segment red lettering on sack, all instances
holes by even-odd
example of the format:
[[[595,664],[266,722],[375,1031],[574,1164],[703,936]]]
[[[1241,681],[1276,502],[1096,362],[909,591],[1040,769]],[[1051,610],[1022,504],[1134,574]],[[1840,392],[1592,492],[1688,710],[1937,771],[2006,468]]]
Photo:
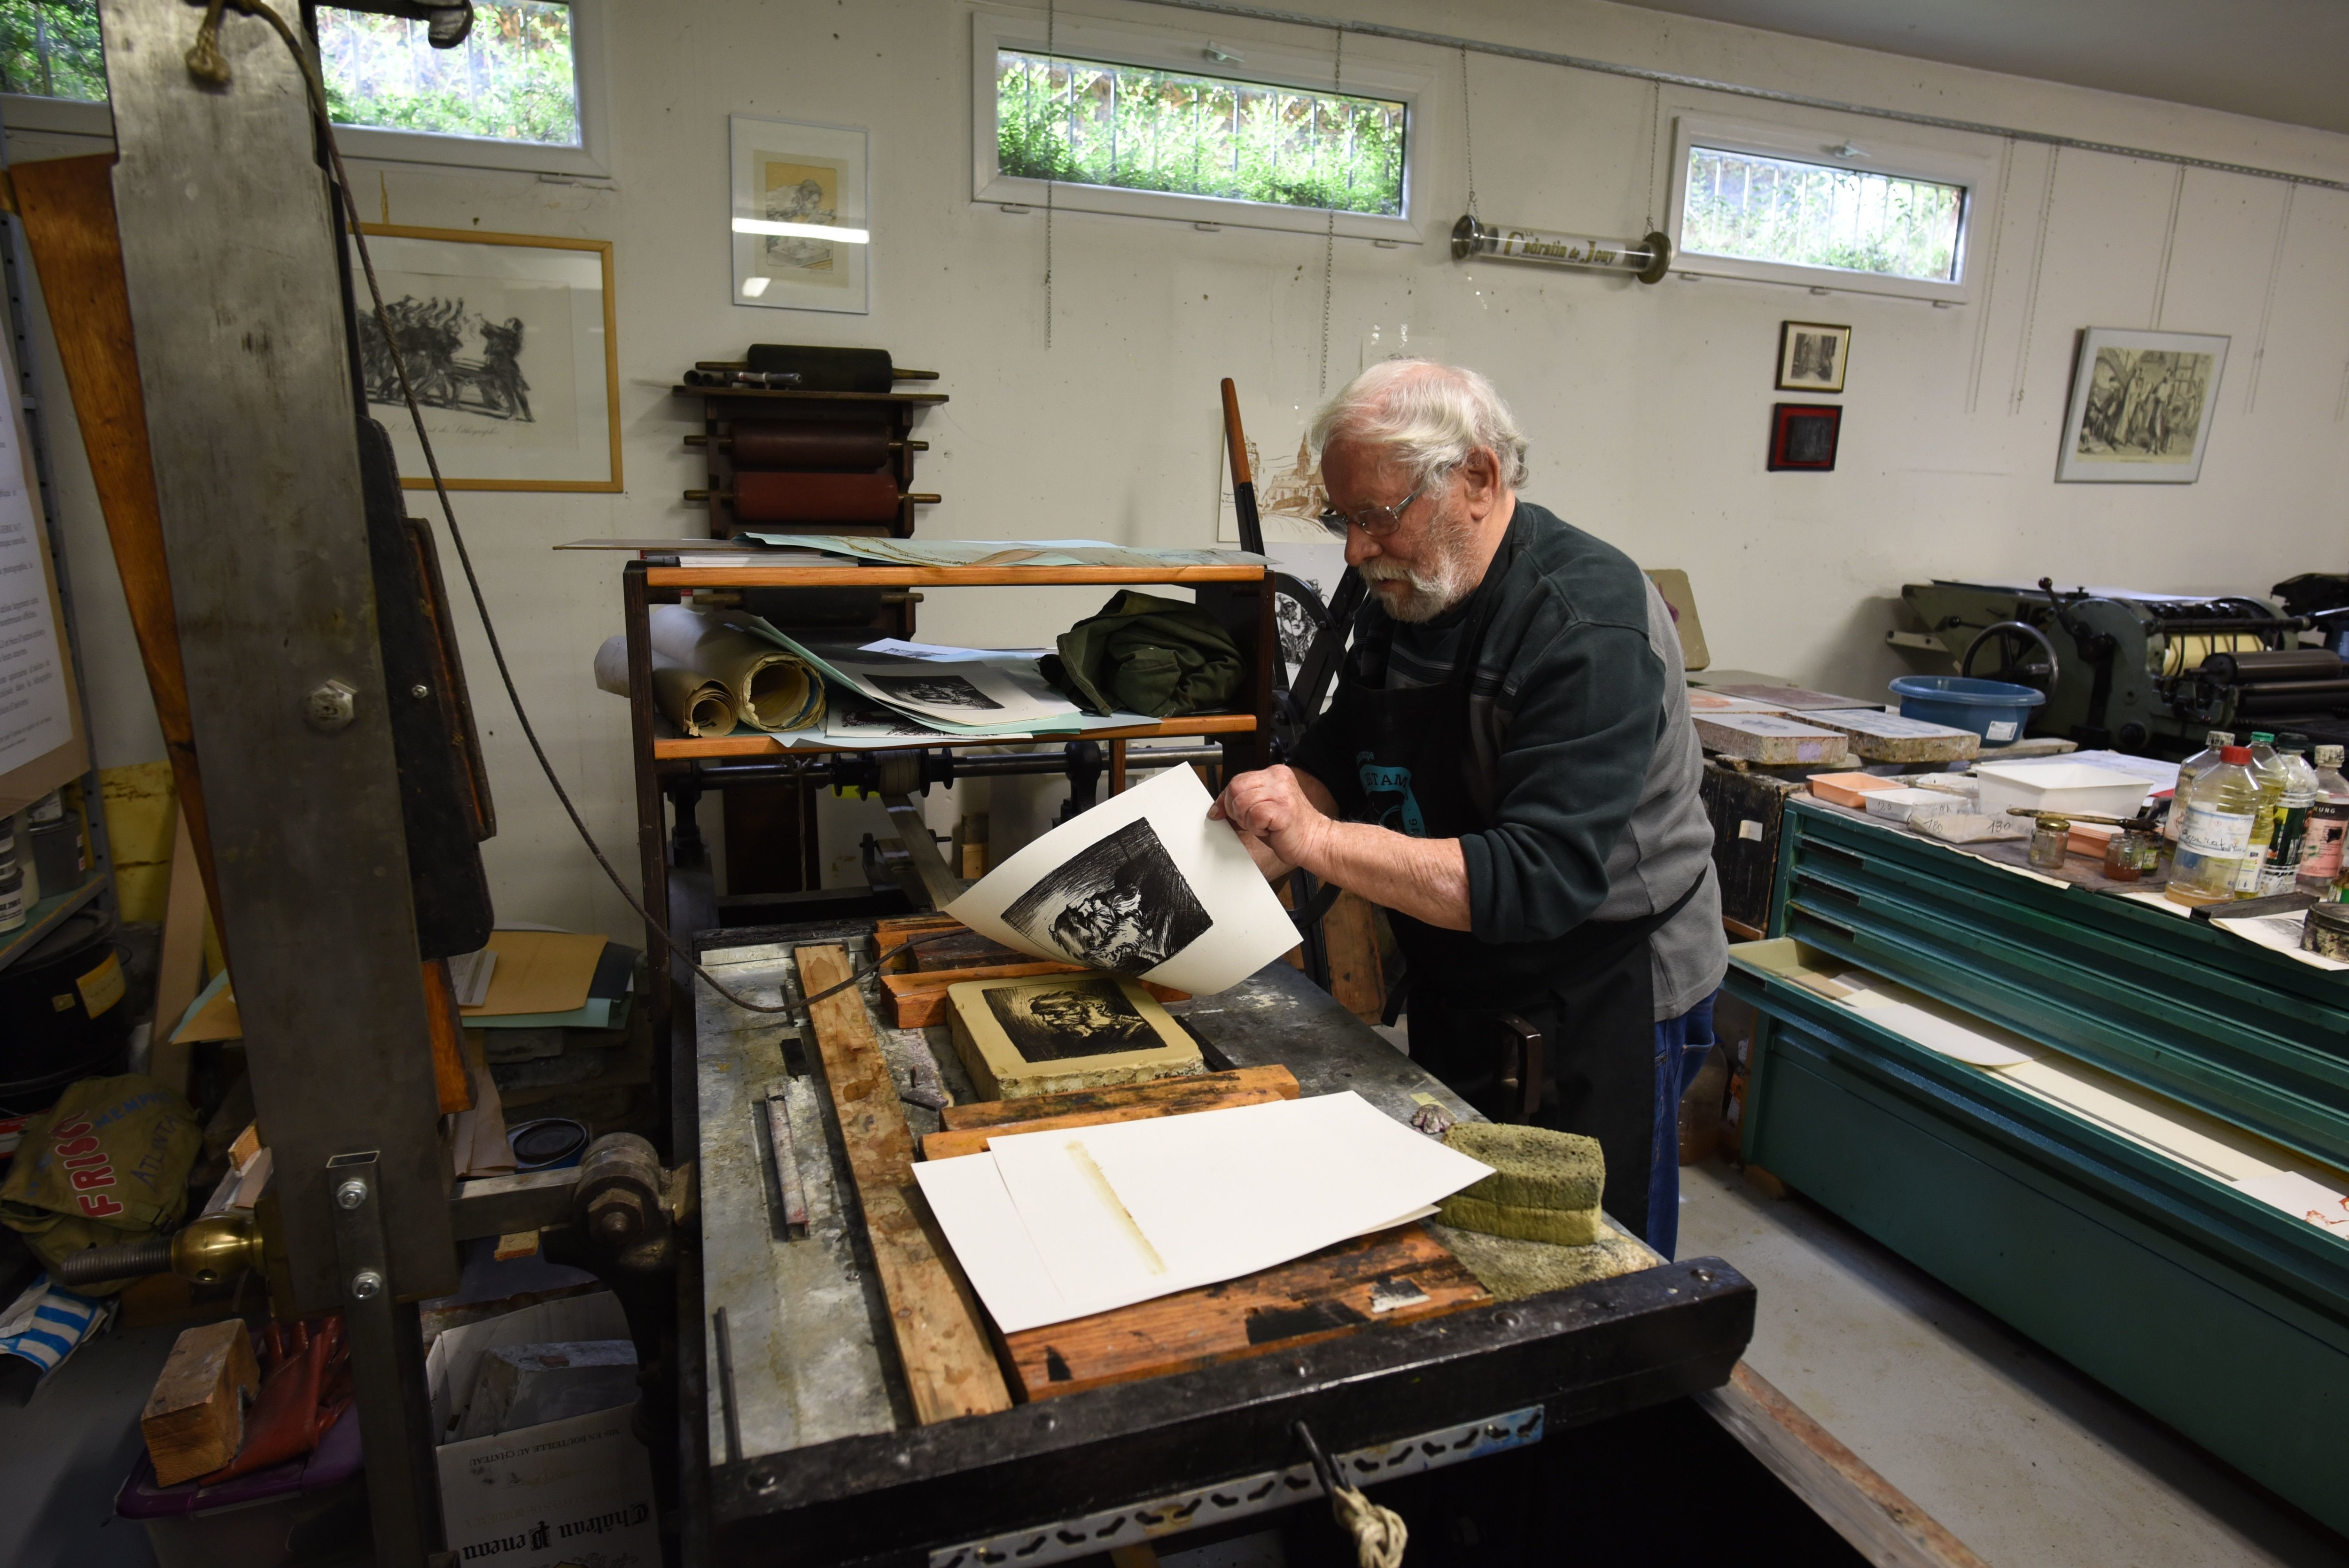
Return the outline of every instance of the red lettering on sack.
[[[110,1169],[101,1168],[97,1170],[85,1170],[73,1171],[71,1179],[73,1186],[78,1190],[84,1191],[113,1186],[117,1181]]]
[[[100,1147],[97,1138],[86,1136],[73,1140],[69,1142],[60,1141],[57,1147],[57,1152],[61,1156],[68,1158],[90,1154]]]
[[[78,1137],[90,1133],[93,1130],[91,1125],[87,1119],[53,1130],[53,1136],[60,1142],[66,1140]]]
[[[69,1169],[97,1166],[108,1166],[110,1162],[107,1154],[103,1151],[98,1152],[63,1161],[63,1164]]]
[[[107,1217],[122,1212],[125,1207],[122,1203],[109,1198],[84,1193],[77,1199],[82,1212],[87,1216],[96,1218]]]

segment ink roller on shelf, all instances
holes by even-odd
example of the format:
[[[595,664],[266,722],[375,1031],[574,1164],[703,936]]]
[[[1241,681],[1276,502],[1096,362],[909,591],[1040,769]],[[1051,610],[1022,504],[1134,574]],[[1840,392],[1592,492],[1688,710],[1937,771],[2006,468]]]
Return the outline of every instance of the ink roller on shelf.
[[[845,426],[737,421],[729,436],[688,435],[684,439],[688,446],[708,447],[729,453],[736,466],[754,469],[793,470],[867,471],[887,465],[899,452],[928,450],[926,441],[894,439],[885,426]]]
[[[787,522],[815,521],[854,522],[891,521],[898,516],[901,501],[936,505],[943,499],[937,494],[900,492],[895,477],[885,472],[866,474],[737,471],[732,490],[687,490],[683,499],[698,501],[714,499],[731,504],[738,521]]]
[[[796,375],[801,378],[793,389],[809,392],[888,394],[898,380],[937,380],[937,372],[896,368],[888,351],[875,349],[753,344],[741,361],[697,361],[697,372],[746,372],[766,376]]]

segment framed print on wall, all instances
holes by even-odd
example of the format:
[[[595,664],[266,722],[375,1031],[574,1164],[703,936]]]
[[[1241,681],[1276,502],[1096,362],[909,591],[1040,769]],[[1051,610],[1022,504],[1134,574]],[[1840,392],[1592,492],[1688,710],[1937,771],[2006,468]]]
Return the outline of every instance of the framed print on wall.
[[[618,492],[622,487],[611,242],[362,223],[397,342],[447,483],[451,490]],[[406,489],[429,489],[432,482],[355,253],[350,260],[358,292],[361,369],[368,412],[388,430]]]
[[[1832,471],[1835,468],[1843,408],[1839,405],[1774,404],[1766,466],[1769,471]]]
[[[730,118],[732,299],[738,304],[858,314],[870,313],[867,138],[864,129],[737,115]]]
[[[1835,394],[1843,393],[1852,329],[1848,326],[1789,321],[1783,322],[1775,389]]]
[[[2093,328],[2083,331],[2056,475],[2058,481],[2189,483],[2199,479],[2230,340],[2228,336]]]

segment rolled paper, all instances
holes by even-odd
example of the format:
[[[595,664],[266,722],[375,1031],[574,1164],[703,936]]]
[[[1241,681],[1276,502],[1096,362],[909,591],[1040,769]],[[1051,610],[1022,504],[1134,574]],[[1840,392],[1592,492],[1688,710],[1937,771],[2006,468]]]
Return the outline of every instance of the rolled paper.
[[[755,618],[681,604],[652,606],[648,618],[653,652],[719,683],[730,701],[739,722],[770,731],[796,730],[820,722],[825,707],[823,681],[800,658],[736,622],[758,623]]]
[[[734,474],[735,516],[740,521],[838,522],[881,522],[897,518],[903,498],[895,477],[885,473],[857,474],[738,471]]]
[[[721,737],[730,734],[738,723],[735,704],[721,683],[655,650],[652,655],[651,684],[657,707],[688,738]],[[595,661],[595,681],[601,689],[626,696],[631,695],[626,635],[615,634],[599,646]]]
[[[890,435],[885,426],[736,422],[732,429],[730,453],[737,469],[865,472],[881,468],[889,460]]]

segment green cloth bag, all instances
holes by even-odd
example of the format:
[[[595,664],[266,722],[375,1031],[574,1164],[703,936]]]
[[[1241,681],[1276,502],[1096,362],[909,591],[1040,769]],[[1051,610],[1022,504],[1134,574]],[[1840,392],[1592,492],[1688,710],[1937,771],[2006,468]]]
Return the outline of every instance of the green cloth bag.
[[[174,1227],[187,1210],[187,1182],[202,1148],[202,1131],[185,1099],[162,1082],[141,1075],[85,1078],[69,1085],[53,1109],[27,1119],[9,1174],[0,1185],[0,1222],[26,1236],[30,1249],[48,1267],[90,1247],[136,1240]],[[124,1280],[73,1287],[87,1295],[111,1294],[131,1281]]]
[[[1193,603],[1128,590],[1116,594],[1099,614],[1079,623],[1058,638],[1058,654],[1039,661],[1043,673],[1055,687],[1090,713],[1131,712],[1162,719],[1230,705],[1240,690],[1243,669],[1239,649],[1228,633],[1211,616]]]

